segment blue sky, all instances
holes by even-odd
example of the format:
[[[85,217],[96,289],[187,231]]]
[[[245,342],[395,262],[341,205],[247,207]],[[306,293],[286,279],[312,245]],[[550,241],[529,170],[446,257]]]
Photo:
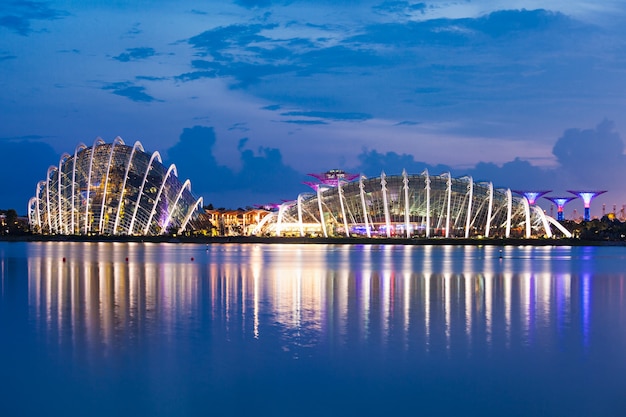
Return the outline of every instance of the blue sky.
[[[37,182],[64,152],[72,153],[79,141],[91,145],[97,136],[109,142],[119,135],[128,145],[140,140],[148,151],[158,150],[168,163],[175,162],[181,178],[192,180],[192,192],[217,206],[236,207],[292,199],[307,188],[302,183],[307,173],[339,168],[371,176],[429,169],[433,175],[447,170],[515,189],[554,189],[553,195],[564,195],[567,189],[609,189],[594,205],[597,215],[603,202],[609,211],[626,203],[626,164],[622,135],[626,128],[626,6],[622,1],[297,1],[9,1],[0,4],[0,136],[1,174],[13,184],[0,187],[0,208],[14,207],[22,214]],[[582,210],[578,201],[567,208]]]

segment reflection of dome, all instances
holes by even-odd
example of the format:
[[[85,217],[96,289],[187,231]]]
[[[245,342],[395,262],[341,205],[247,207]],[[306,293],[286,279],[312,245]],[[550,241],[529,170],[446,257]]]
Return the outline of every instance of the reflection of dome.
[[[141,143],[137,142],[132,147],[126,145],[119,136],[109,145],[98,139],[91,148],[80,143],[73,155],[63,154],[58,165],[48,168],[46,179],[37,184],[35,196],[30,199],[28,209],[29,220],[34,232],[58,234],[157,235],[170,231],[180,232],[196,220],[201,210],[202,198],[196,199],[191,193],[191,185],[189,179],[182,184],[178,179],[175,165],[165,168],[158,152],[151,154],[145,152]]]
[[[300,194],[296,200],[282,204],[277,211],[265,217],[255,230],[258,235],[296,235],[345,236],[460,237],[513,237],[552,236],[552,225],[566,236],[572,236],[563,226],[545,214],[539,206],[529,204],[526,198],[513,196],[509,189],[495,189],[491,183],[474,182],[471,177],[451,178],[449,174],[432,176],[426,171],[419,175],[384,176],[356,181],[340,180],[330,185],[324,182],[316,184],[309,183],[317,192]]]

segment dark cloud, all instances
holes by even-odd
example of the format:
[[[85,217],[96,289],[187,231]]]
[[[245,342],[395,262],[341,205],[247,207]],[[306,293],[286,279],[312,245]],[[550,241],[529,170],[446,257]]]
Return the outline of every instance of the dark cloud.
[[[320,31],[337,34],[332,40],[296,37],[286,38],[281,26],[266,23],[240,24],[212,28],[186,40],[198,54],[191,62],[192,71],[177,76],[175,80],[188,82],[204,78],[224,78],[234,88],[246,88],[264,99],[309,110],[340,110],[349,104],[354,111],[384,118],[410,117],[409,113],[399,116],[396,110],[413,106],[424,111],[421,118],[449,109],[466,112],[468,119],[475,119],[477,109],[491,109],[506,99],[505,106],[519,106],[511,97],[539,100],[558,83],[572,83],[574,76],[553,78],[564,71],[553,58],[552,52],[569,53],[572,43],[585,40],[580,23],[560,13],[540,10],[508,10],[491,13],[477,18],[407,20],[356,26],[349,29],[329,24],[315,25],[299,22],[286,22],[285,27],[311,26]],[[390,1],[378,5],[376,10],[420,12],[430,8],[422,2]],[[319,101],[320,97],[332,102],[330,107]],[[384,95],[378,87],[381,82],[385,84]]]
[[[559,163],[564,176],[572,179],[584,186],[599,186],[603,184],[612,184],[619,183],[626,172],[626,158],[624,154],[624,144],[612,121],[604,120],[593,129],[581,129],[575,128],[567,129],[554,145],[553,152]]]
[[[0,61],[3,61],[15,59],[18,58],[14,55],[0,55]]]
[[[382,171],[392,175],[401,173],[404,168],[409,173],[422,173],[424,169],[428,169],[429,173],[434,175],[451,171],[449,166],[440,164],[436,165],[431,165],[424,162],[416,161],[413,155],[407,154],[399,154],[395,152],[380,153],[376,150],[371,150],[365,149],[358,155],[359,165],[350,171],[359,172],[369,177],[379,176]]]
[[[274,29],[278,25],[263,25],[259,24],[247,25],[238,25],[240,24],[220,27],[206,31],[189,39],[189,43],[195,48],[203,52],[205,56],[213,56],[220,57],[227,53],[227,49],[236,46],[242,47],[259,42],[268,41],[269,39],[259,34],[263,30]]]
[[[397,123],[396,122],[395,126],[413,126],[421,124],[419,122],[411,121],[402,121]]]
[[[122,62],[126,62],[145,59],[149,58],[156,55],[155,49],[148,47],[140,47],[136,48],[129,48],[125,50],[127,51],[119,55],[112,58]]]
[[[387,14],[392,14],[404,16],[409,16],[416,12],[422,13],[423,15],[428,6],[424,3],[411,3],[407,1],[386,1],[382,3],[372,7],[372,8],[376,13]]]
[[[8,1],[0,3],[0,27],[4,27],[20,35],[27,36],[33,31],[32,26],[32,21],[48,21],[60,19],[70,15],[67,12],[51,8],[47,2],[29,1],[22,1],[17,0],[13,1]]]
[[[192,189],[196,194],[213,193],[229,189],[234,186],[234,174],[229,168],[218,164],[213,154],[213,149],[217,138],[212,127],[195,126],[191,128],[185,128],[179,138],[178,142],[172,147],[167,150],[167,158],[170,163],[176,163],[181,178],[189,178],[192,183]]]
[[[530,32],[547,31],[552,31],[556,28],[570,28],[580,25],[562,13],[540,9],[536,10],[506,10],[496,11],[480,18],[468,21],[468,27],[478,30],[491,36],[497,37],[509,34],[518,33],[526,35]]]
[[[294,198],[302,188],[303,175],[283,162],[281,153],[279,149],[260,147],[257,152],[245,148],[248,142],[247,138],[240,139],[237,149],[240,153],[241,168],[238,172],[218,163],[213,153],[216,137],[213,128],[201,126],[184,129],[177,144],[167,150],[168,163],[176,163],[180,177],[191,179],[193,194],[205,196],[206,203],[212,202],[218,205],[232,208],[249,205],[266,203],[270,201]]]
[[[136,76],[135,78],[136,80],[151,81],[162,81],[169,80],[169,77],[164,77],[146,76]]]
[[[280,150],[273,148],[267,148],[261,147],[256,154],[251,150],[242,150],[241,154],[242,170],[237,174],[238,183],[244,185],[245,188],[259,192],[265,192],[275,194],[278,192],[287,198],[295,198],[294,194],[301,188],[300,184],[304,177],[303,175],[283,162]]]
[[[302,120],[295,119],[291,120],[285,120],[281,122],[291,124],[306,125],[327,125],[328,123],[324,121],[320,120]]]
[[[14,208],[21,215],[25,215],[27,211],[28,200],[35,195],[36,186],[39,181],[45,179],[47,168],[52,165],[58,165],[60,155],[56,153],[52,147],[46,143],[30,140],[4,140],[0,141],[0,155],[2,155],[2,164],[0,164],[0,177],[10,181],[10,186],[0,186],[0,209]],[[38,134],[24,137],[27,138],[38,138]]]
[[[275,111],[279,110],[283,107],[280,105],[276,104],[274,105],[269,105],[261,108],[262,110],[266,110]]]
[[[533,165],[529,162],[518,158],[500,165],[489,162],[480,162],[473,167],[462,169],[456,169],[443,165],[432,166],[424,162],[416,161],[412,155],[392,152],[382,153],[375,150],[364,150],[358,157],[360,164],[351,171],[363,173],[370,177],[380,175],[381,170],[391,174],[399,174],[404,168],[410,173],[421,173],[426,167],[432,175],[450,171],[453,176],[469,175],[477,182],[483,181],[491,182],[497,187],[524,190],[539,190],[550,189],[562,194],[569,189],[594,189],[609,190],[614,199],[623,198],[626,194],[626,187],[623,182],[626,172],[626,157],[623,153],[624,145],[612,122],[605,120],[594,129],[567,129],[555,144],[553,152],[560,164],[553,168],[544,168]]]
[[[292,111],[280,113],[282,116],[301,117],[306,117],[324,119],[336,121],[365,121],[370,119],[373,117],[371,115],[363,113],[351,112],[337,112],[315,111]]]
[[[145,87],[141,86],[137,86],[129,82],[117,82],[108,84],[102,87],[102,89],[107,91],[111,91],[115,94],[129,99],[136,102],[150,102],[161,101],[144,92],[146,91]]]
[[[478,163],[474,168],[467,170],[466,174],[471,176],[477,181],[491,182],[497,187],[527,190],[532,190],[550,188],[558,188],[559,184],[555,179],[554,171],[534,166],[530,163],[519,158],[515,159],[500,166],[493,163],[483,162]]]

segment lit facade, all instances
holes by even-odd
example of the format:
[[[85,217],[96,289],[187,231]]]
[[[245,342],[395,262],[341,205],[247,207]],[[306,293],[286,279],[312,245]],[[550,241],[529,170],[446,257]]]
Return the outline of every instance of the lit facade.
[[[119,136],[110,145],[98,138],[91,148],[79,143],[72,155],[66,153],[62,155],[58,165],[49,167],[45,179],[37,183],[35,196],[30,199],[28,207],[29,222],[34,233],[46,234],[83,235],[160,235],[166,233],[177,233],[193,228],[202,210],[202,198],[197,199],[192,195],[190,181],[179,182],[175,164],[165,168],[158,152],[146,153],[140,142],[135,142],[134,146],[127,146]]]
[[[264,218],[254,230],[254,234],[265,236],[313,236],[422,237],[466,238],[473,237],[553,237],[553,229],[570,238],[570,232],[552,218],[546,215],[540,207],[529,204],[527,198],[514,196],[510,189],[495,189],[491,183],[473,181],[471,177],[452,178],[449,174],[430,176],[427,170],[423,174],[387,176],[383,173],[377,178],[360,177],[358,181],[337,181],[336,185],[329,185],[323,182],[311,185],[314,193],[302,193],[295,200],[281,204],[277,210]]]

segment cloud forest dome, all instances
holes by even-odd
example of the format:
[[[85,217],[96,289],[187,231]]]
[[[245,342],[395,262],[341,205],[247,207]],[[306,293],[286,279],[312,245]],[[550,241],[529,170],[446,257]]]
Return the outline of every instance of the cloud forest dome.
[[[471,177],[452,178],[449,173],[432,176],[426,170],[422,174],[410,175],[404,171],[402,175],[388,176],[383,172],[380,177],[368,179],[362,176],[356,181],[338,181],[335,186],[324,183],[308,183],[316,192],[300,194],[296,200],[283,203],[277,211],[266,217],[257,227],[256,234],[267,235],[301,235],[314,234],[322,236],[443,237],[522,237],[553,236],[553,228],[557,233],[570,237],[570,233],[554,219],[546,215],[540,207],[530,204],[526,198],[514,196],[510,189],[495,189],[491,183],[474,181]]]
[[[45,179],[37,183],[35,196],[29,200],[28,209],[29,221],[34,233],[75,235],[86,234],[113,235],[158,235],[171,232],[179,232],[193,228],[202,210],[202,198],[197,199],[192,195],[190,181],[179,182],[175,164],[165,167],[158,152],[146,153],[140,142],[135,142],[134,146],[127,145],[118,136],[110,145],[98,138],[90,148],[80,143],[72,155],[66,153],[62,155],[58,166],[49,166]]]

